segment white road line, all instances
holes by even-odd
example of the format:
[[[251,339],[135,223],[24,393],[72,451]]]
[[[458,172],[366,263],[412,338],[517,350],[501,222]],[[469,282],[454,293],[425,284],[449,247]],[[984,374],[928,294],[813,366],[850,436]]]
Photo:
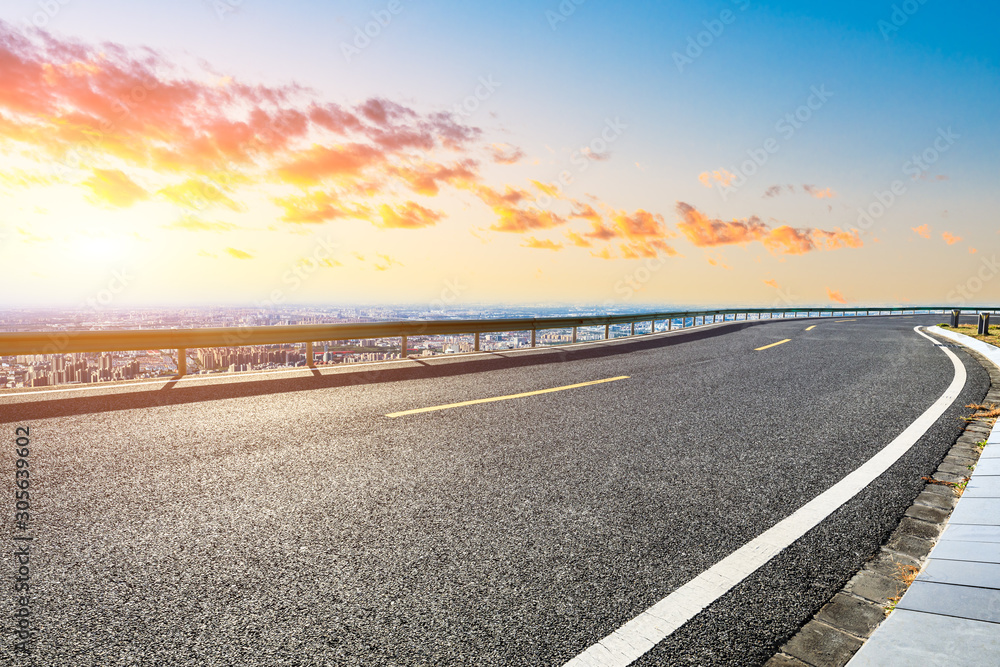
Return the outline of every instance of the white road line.
[[[957,399],[967,380],[965,367],[955,354],[946,348],[941,348],[953,362],[955,377],[945,392],[919,417],[891,442],[863,465],[779,523],[716,564],[566,663],[566,667],[624,667],[635,661],[801,537],[861,491],[890,467],[910,449]],[[935,340],[920,331],[917,326],[914,331],[936,344]]]

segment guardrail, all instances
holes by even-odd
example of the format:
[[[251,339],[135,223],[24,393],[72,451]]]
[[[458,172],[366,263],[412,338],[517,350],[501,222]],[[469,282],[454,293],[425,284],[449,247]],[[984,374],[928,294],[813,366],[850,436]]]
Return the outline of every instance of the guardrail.
[[[186,374],[186,353],[187,349],[295,343],[306,343],[308,364],[314,365],[313,342],[394,337],[400,338],[403,358],[408,355],[408,337],[416,336],[474,334],[474,350],[480,351],[480,334],[487,333],[531,331],[531,347],[536,347],[538,331],[572,328],[571,342],[577,342],[578,328],[605,326],[604,338],[609,338],[611,325],[631,324],[630,335],[636,335],[636,323],[650,322],[650,333],[656,333],[656,322],[666,321],[667,329],[684,329],[723,321],[743,321],[807,316],[857,316],[934,313],[939,312],[997,312],[996,308],[954,308],[929,306],[914,308],[837,308],[727,309],[665,312],[579,317],[463,320],[413,320],[393,322],[226,328],[75,331],[0,333],[0,356],[125,351],[148,349],[176,349],[178,353],[178,375]]]

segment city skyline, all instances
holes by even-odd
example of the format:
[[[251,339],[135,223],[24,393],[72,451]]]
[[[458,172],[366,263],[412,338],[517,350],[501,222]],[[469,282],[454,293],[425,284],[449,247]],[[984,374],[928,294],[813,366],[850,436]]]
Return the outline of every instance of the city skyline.
[[[850,3],[806,10],[790,2],[633,3],[626,7],[572,1],[471,8],[452,3],[191,2],[172,7],[110,0],[19,2],[0,9],[0,272],[3,307],[128,308],[158,305],[413,304],[463,308],[473,304],[583,304],[620,309],[655,304],[822,306],[895,304],[980,305],[1000,301],[996,175],[1000,93],[992,7],[954,9],[932,2]]]

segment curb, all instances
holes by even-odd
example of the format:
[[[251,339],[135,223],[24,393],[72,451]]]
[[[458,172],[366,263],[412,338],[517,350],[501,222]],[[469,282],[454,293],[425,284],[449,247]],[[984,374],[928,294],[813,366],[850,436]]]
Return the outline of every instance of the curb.
[[[968,423],[922,491],[906,511],[899,524],[879,551],[856,575],[765,663],[765,667],[840,667],[846,665],[886,617],[886,608],[909,587],[900,577],[908,570],[913,576],[922,568],[931,550],[944,529],[959,498],[947,484],[959,483],[968,478],[970,466],[975,466],[981,453],[975,444],[987,439],[992,428],[985,419],[977,419]],[[983,401],[1000,404],[1000,369],[978,352],[963,346],[964,351],[971,355],[989,373],[991,385]],[[952,341],[938,337],[951,345]]]

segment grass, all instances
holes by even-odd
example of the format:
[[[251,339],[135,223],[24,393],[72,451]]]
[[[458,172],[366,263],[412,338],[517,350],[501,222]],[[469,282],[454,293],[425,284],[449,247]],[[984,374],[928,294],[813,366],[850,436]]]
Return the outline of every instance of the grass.
[[[976,443],[976,447],[981,451],[983,451],[987,444],[987,442],[988,441],[984,440]]]
[[[920,478],[927,483],[930,484],[942,485],[950,487],[957,496],[962,496],[967,485],[970,480],[970,477],[965,477],[959,482],[949,482],[937,480],[927,476]]]
[[[952,327],[946,324],[939,324],[939,328],[949,329],[995,346],[1000,347],[1000,325],[990,325],[987,335],[980,335],[977,333],[978,329],[977,325],[967,324],[963,324],[956,327]]]
[[[895,563],[897,570],[897,577],[904,585],[907,589],[913,583],[920,571],[919,567],[913,565],[909,565],[901,563]],[[901,594],[888,599],[887,603],[884,607],[886,617],[896,608],[903,594]]]

